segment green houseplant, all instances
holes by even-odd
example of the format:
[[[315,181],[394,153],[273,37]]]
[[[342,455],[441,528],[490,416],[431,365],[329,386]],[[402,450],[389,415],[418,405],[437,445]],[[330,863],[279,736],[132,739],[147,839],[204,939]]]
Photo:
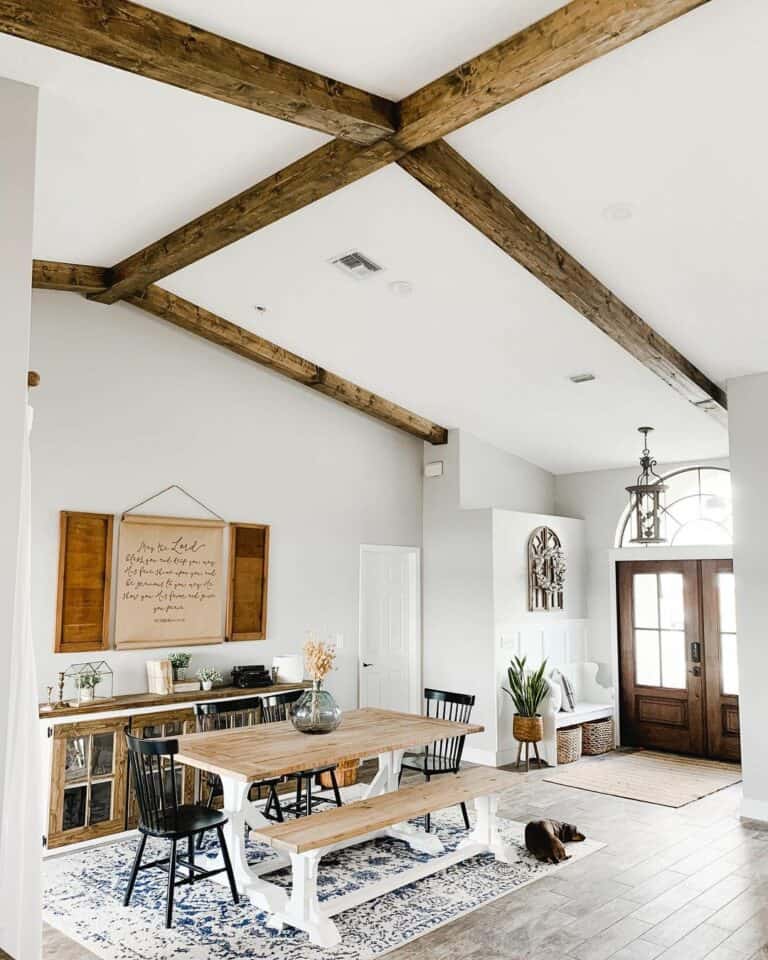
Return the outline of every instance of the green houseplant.
[[[502,687],[511,698],[515,709],[513,720],[513,735],[518,742],[539,742],[543,737],[543,722],[538,710],[549,691],[549,685],[544,675],[547,661],[543,661],[537,670],[531,671],[526,668],[527,657],[514,657],[507,671],[509,687]]]
[[[215,683],[219,683],[223,680],[221,673],[215,668],[211,666],[203,666],[197,672],[197,676],[200,681],[204,691],[210,691]]]
[[[99,673],[95,671],[88,671],[78,675],[75,682],[79,692],[79,698],[80,702],[84,702],[93,700],[95,695],[95,688],[101,681],[101,677]]]
[[[192,656],[186,652],[170,652],[167,658],[171,664],[173,672],[173,679],[181,681],[185,679],[186,675],[186,671],[189,665]]]

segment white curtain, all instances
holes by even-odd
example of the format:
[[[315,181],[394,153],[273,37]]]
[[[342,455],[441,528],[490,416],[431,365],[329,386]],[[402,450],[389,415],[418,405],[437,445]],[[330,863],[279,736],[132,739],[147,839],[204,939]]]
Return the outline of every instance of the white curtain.
[[[44,832],[40,737],[39,722],[37,718],[37,678],[31,628],[31,490],[29,436],[32,424],[32,408],[27,406],[27,435],[24,447],[17,573],[9,672],[9,699],[3,805],[3,822],[0,826],[0,902],[3,948],[16,960],[39,960],[41,953],[41,839]]]

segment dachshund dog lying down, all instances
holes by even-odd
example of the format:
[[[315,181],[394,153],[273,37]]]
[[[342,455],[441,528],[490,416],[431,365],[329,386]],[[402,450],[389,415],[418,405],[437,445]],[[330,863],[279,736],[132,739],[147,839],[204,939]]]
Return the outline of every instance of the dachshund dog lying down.
[[[554,820],[547,819],[529,822],[525,828],[525,843],[528,851],[534,855],[538,861],[556,864],[570,858],[567,854],[564,846],[565,842],[586,840],[584,834],[580,832],[575,825]]]

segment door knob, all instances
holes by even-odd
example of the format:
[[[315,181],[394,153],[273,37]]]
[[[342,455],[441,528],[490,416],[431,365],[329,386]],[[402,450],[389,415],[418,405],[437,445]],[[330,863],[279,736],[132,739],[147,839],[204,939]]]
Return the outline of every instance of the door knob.
[[[370,667],[375,665],[371,663],[370,663],[363,662],[362,665],[365,668]]]

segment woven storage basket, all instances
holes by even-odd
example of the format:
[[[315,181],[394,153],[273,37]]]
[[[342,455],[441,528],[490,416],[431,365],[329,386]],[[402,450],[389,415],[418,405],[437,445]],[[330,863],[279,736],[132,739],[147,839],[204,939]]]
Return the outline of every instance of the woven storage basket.
[[[360,763],[359,759],[339,761],[335,771],[337,782],[339,787],[352,785],[358,782],[358,768]],[[318,778],[321,785],[326,788],[331,788],[332,784],[330,773],[321,773]]]
[[[558,764],[565,764],[573,762],[577,760],[581,757],[582,747],[582,730],[581,726],[564,727],[557,730],[557,760]]]
[[[607,719],[584,723],[582,727],[582,754],[587,755],[597,755],[609,752],[614,748],[614,734],[613,717]]]

